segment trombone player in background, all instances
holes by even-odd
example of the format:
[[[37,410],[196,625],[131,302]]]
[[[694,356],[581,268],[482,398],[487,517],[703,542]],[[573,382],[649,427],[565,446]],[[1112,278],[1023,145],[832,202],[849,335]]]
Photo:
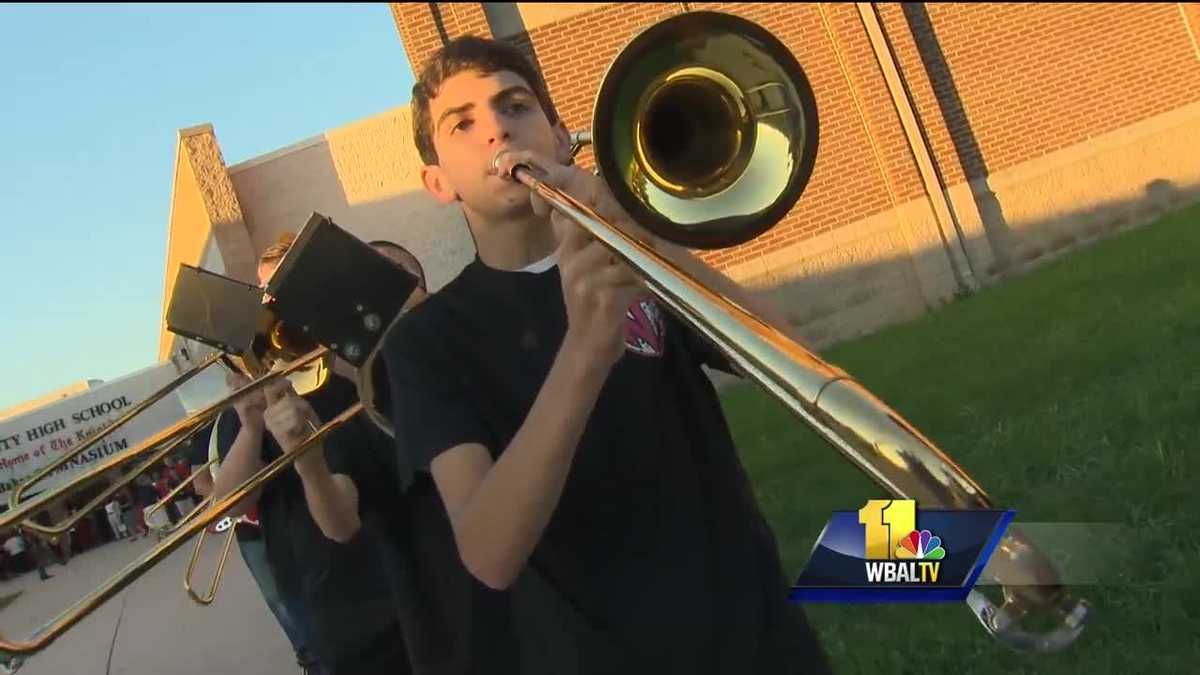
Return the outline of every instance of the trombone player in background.
[[[237,515],[257,507],[270,566],[284,596],[297,598],[303,621],[311,628],[312,644],[324,673],[362,675],[411,672],[395,594],[398,586],[384,520],[399,491],[399,468],[385,436],[362,414],[328,435],[294,464],[295,472],[284,473],[236,506],[229,515]],[[358,400],[347,366],[337,358],[325,384],[301,398],[285,378],[235,403],[236,414],[223,414],[214,431],[221,467],[213,489],[218,498],[230,492],[268,462],[299,445],[323,422],[335,417]],[[293,241],[289,235],[263,253],[258,269],[259,281],[264,287]],[[231,375],[229,385],[237,388],[249,382],[244,377]]]
[[[251,509],[232,523],[239,550],[269,609],[281,627],[293,648],[298,664],[307,675],[320,675],[322,671],[311,647],[312,642],[306,616],[295,597],[285,597],[274,576],[267,558],[266,546],[255,509]],[[192,484],[201,498],[211,495],[214,487],[213,477],[217,472],[216,467],[208,468],[208,462],[217,457],[216,439],[212,432],[214,422],[189,440],[185,453],[193,472],[200,472]],[[238,414],[231,409],[220,414]]]

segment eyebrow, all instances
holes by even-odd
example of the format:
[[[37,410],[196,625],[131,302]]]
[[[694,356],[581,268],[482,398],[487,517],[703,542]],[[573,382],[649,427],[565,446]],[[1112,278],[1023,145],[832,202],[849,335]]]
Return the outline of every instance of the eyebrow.
[[[536,97],[531,89],[523,84],[507,87],[491,97],[490,102],[494,104],[503,102],[517,95],[526,95],[530,97]],[[451,116],[468,112],[476,107],[473,102],[469,102],[462,105],[446,109],[440,114],[437,122],[436,129],[440,129],[444,121]]]

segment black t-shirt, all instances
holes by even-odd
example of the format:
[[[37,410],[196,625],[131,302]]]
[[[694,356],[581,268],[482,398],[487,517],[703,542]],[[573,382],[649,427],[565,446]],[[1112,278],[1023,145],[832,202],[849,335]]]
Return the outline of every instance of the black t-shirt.
[[[398,566],[401,561],[385,533],[398,499],[398,470],[391,442],[361,413],[324,438],[325,457],[331,471],[349,476],[357,486],[362,527],[352,540],[342,544],[326,538],[310,515],[301,480],[292,466],[264,485],[258,503],[258,513],[267,547],[268,560],[282,592],[290,597],[299,598],[308,612],[322,662],[333,670],[345,669],[350,662],[360,663],[364,656],[379,654],[380,643],[403,651],[403,641],[399,631]],[[322,421],[328,422],[358,400],[352,382],[333,374],[321,389],[305,396]],[[218,449],[223,462],[241,427],[239,416],[232,409],[218,420]],[[262,460],[268,463],[283,454],[270,432],[264,430]]]
[[[211,434],[216,422],[210,422],[184,442],[183,452],[189,464],[193,469],[207,463],[209,459],[209,449]],[[231,410],[227,414],[237,414]]]
[[[184,454],[193,472],[208,462],[209,458],[209,449],[212,431],[216,423],[210,422],[185,442]],[[241,520],[237,520],[235,535],[239,543],[262,540],[260,528],[255,524]],[[221,416],[233,415],[237,414],[232,408],[221,413]]]
[[[525,573],[542,592],[540,620],[560,623],[568,634],[558,638],[574,644],[558,651],[563,672],[753,673],[811,672],[811,657],[821,658],[801,612],[786,601],[787,589],[773,535],[760,513],[735,450],[715,390],[699,366],[729,367],[710,345],[652,301],[634,304],[627,314],[626,353],[612,369],[588,421],[561,498]],[[437,454],[462,443],[481,443],[497,458],[518,431],[542,386],[566,332],[566,314],[557,266],[543,273],[505,272],[489,268],[476,259],[457,279],[413,311],[388,338],[386,349],[399,451],[414,453],[416,465],[426,468]]]

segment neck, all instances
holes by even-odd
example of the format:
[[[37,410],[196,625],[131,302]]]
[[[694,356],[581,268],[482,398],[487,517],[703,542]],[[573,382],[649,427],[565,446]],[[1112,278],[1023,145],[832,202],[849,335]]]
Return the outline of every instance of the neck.
[[[520,217],[494,221],[475,213],[465,212],[474,239],[480,260],[488,267],[503,271],[516,271],[551,255],[557,247],[557,238],[549,218],[543,218],[529,212]]]

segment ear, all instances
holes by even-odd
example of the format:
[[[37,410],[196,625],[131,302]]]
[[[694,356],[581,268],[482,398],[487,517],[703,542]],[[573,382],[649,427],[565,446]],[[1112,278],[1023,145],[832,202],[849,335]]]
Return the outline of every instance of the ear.
[[[445,205],[450,204],[458,200],[458,195],[451,184],[449,177],[439,165],[424,165],[421,169],[421,176],[422,182],[428,192],[441,204]]]
[[[553,128],[553,132],[555,139],[557,159],[564,164],[572,164],[573,162],[570,154],[571,146],[570,133],[562,119],[560,118]]]

